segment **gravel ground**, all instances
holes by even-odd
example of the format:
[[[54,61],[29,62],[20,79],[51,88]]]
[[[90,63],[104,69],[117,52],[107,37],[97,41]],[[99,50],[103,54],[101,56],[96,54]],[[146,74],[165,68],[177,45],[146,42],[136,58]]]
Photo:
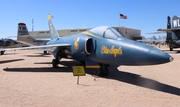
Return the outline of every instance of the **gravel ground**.
[[[119,106],[126,107],[142,107],[176,107],[180,106],[180,54],[175,51],[172,52],[166,50],[169,48],[162,47],[161,49],[165,50],[172,56],[174,57],[174,61],[169,63],[159,65],[149,66],[121,66],[117,68],[111,67],[109,69],[109,76],[101,78],[93,76],[97,71],[97,69],[90,69],[86,70],[86,76],[81,76],[79,82],[79,86],[77,83],[77,77],[73,76],[71,65],[75,63],[65,59],[61,62],[66,66],[63,65],[56,69],[52,67],[51,63],[53,56],[51,55],[45,55],[40,51],[32,51],[28,50],[18,51],[8,51],[3,55],[1,55],[0,66],[0,107],[121,107]]]

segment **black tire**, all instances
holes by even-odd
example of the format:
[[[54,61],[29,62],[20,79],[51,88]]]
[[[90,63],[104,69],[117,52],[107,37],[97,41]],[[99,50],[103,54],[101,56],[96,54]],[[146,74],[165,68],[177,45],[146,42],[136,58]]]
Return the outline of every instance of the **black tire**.
[[[44,51],[44,54],[47,54],[47,51]]]
[[[1,55],[3,55],[5,51],[1,51]]]
[[[54,60],[53,58],[52,63],[53,68],[57,68],[58,66],[58,62],[55,58]]]
[[[108,68],[106,66],[104,69],[100,68],[97,74],[97,76],[104,77],[102,76],[107,76],[109,73]]]
[[[170,51],[173,51],[173,46],[168,47],[170,48]]]
[[[106,66],[104,74],[102,75],[107,76],[109,73],[109,71],[107,67]]]

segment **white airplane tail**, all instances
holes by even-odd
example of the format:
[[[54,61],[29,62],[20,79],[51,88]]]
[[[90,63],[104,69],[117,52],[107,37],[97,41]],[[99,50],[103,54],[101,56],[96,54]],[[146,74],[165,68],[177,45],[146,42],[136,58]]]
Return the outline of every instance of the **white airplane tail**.
[[[154,36],[153,35],[154,40],[156,40],[158,39]]]
[[[159,40],[163,40],[164,39],[160,36],[159,35]]]
[[[57,31],[54,26],[51,15],[49,13],[47,17],[48,19],[48,23],[50,32],[50,36],[51,40],[59,37],[59,33],[58,35]]]

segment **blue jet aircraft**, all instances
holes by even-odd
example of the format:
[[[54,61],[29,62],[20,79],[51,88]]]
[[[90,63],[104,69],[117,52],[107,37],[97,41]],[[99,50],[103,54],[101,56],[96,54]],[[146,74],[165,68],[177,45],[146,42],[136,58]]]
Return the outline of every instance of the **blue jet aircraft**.
[[[49,48],[53,51],[50,52],[54,55],[55,59],[52,60],[52,66],[54,67],[58,67],[59,61],[63,58],[69,58],[74,59],[82,63],[83,64],[85,64],[90,61],[98,63],[100,67],[100,72],[96,75],[103,76],[108,75],[108,66],[114,66],[127,65],[131,66],[150,65],[161,64],[169,62],[173,60],[173,57],[163,51],[160,50],[151,46],[149,46],[139,42],[130,40],[124,37],[120,34],[113,28],[112,27],[104,26],[97,27],[87,31],[77,34],[60,37],[59,36],[53,24],[51,15],[49,14],[48,13],[48,18],[50,33],[51,40],[45,45],[41,46],[35,46],[19,48],[15,48],[12,50],[39,48]],[[2,50],[11,50],[13,48],[9,49],[6,48]]]

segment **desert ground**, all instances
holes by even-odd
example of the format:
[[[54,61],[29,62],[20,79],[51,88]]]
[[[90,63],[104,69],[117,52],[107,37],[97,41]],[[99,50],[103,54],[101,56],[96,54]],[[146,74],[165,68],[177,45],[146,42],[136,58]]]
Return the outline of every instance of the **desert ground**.
[[[44,55],[42,51],[34,50],[6,51],[4,55],[0,55],[0,107],[122,107],[180,107],[180,54],[177,50],[173,51],[167,51],[169,50],[166,46],[159,49],[161,49],[165,51],[174,57],[174,61],[164,64],[148,66],[119,66],[118,68],[112,67],[109,68],[109,75],[106,77],[100,77],[94,76],[98,70],[96,69],[86,69],[86,76],[80,76],[79,80],[79,84],[77,84],[77,76],[73,76],[72,69],[72,65],[76,64],[76,62],[63,59],[59,68],[52,68],[51,62],[53,58],[53,56],[49,54],[45,54]]]

